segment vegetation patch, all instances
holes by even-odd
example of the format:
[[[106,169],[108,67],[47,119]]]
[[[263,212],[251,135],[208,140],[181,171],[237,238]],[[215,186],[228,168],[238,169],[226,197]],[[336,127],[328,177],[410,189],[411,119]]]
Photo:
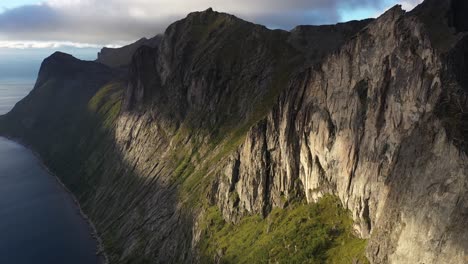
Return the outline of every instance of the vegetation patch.
[[[217,207],[210,207],[206,212],[204,219],[201,224],[202,232],[202,238],[200,245],[201,263],[210,263],[216,261],[223,263],[369,263],[364,254],[366,241],[353,236],[352,221],[349,212],[342,207],[338,198],[331,196],[326,196],[317,203],[309,205],[297,203],[286,209],[274,209],[268,217],[264,218],[258,215],[246,217],[237,225],[226,223]]]
[[[107,129],[112,128],[121,110],[123,91],[121,84],[116,82],[107,85],[100,89],[90,101],[88,105],[89,110],[98,114],[102,120],[102,126]]]

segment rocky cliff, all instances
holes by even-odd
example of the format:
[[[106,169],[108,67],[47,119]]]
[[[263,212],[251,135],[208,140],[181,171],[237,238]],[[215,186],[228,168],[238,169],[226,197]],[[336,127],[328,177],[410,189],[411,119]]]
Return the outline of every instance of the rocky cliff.
[[[416,15],[404,13],[399,7],[395,7],[370,24],[317,67],[307,70],[293,82],[267,117],[250,130],[244,143],[233,155],[221,174],[216,199],[226,218],[234,220],[245,214],[265,212],[265,208],[282,206],[285,198],[296,194],[299,181],[309,202],[314,202],[327,193],[334,193],[353,214],[356,229],[362,237],[369,238],[368,255],[372,263],[466,263],[467,235],[463,219],[467,212],[466,195],[467,172],[466,149],[459,144],[466,140],[466,90],[453,73],[453,59],[464,61],[460,48],[467,38],[461,33],[447,54],[440,54],[431,41],[429,31]],[[236,192],[239,198],[235,205],[229,200],[230,192]],[[457,122],[456,127],[447,127],[447,122]],[[458,109],[444,111],[445,106]]]
[[[118,48],[110,48],[106,47],[102,48],[98,55],[96,62],[101,63],[110,67],[124,67],[128,66],[131,62],[134,53],[140,48],[144,46],[153,47],[157,47],[161,40],[162,36],[158,35],[150,39],[143,38],[135,42],[125,46]]]
[[[20,139],[40,153],[46,162],[76,194],[104,240],[106,251],[112,263],[223,262],[251,262],[260,258],[274,262],[290,261],[320,263],[463,263],[467,262],[468,234],[465,224],[468,219],[468,113],[468,37],[463,15],[468,9],[462,0],[443,1],[428,0],[408,14],[397,5],[377,19],[351,22],[332,26],[300,26],[290,32],[268,29],[210,9],[192,14],[170,26],[157,45],[140,47],[134,54],[128,72],[93,62],[83,62],[63,54],[55,54],[44,61],[36,86],[32,93],[0,120],[0,133]]]

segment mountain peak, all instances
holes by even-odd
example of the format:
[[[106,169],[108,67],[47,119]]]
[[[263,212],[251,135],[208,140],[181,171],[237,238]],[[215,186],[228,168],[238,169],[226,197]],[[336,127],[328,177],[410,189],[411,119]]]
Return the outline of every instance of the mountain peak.
[[[457,35],[459,33],[468,31],[468,23],[464,16],[468,11],[468,2],[465,0],[447,0],[443,1],[437,0],[426,0],[419,5],[409,13],[411,16],[415,16],[424,24],[432,43],[435,48],[442,52],[448,51],[459,39]]]
[[[44,82],[51,78],[60,79],[64,79],[71,78],[79,73],[96,73],[96,75],[100,74],[104,76],[108,76],[111,75],[111,70],[107,66],[97,63],[90,61],[81,60],[69,54],[62,52],[57,51],[48,57],[42,62],[39,72],[37,81],[35,86],[40,86]]]
[[[57,51],[55,52],[47,58],[45,59],[63,60],[79,60],[70,54],[58,51]]]
[[[128,66],[130,63],[134,53],[141,47],[144,46],[153,47],[157,47],[162,39],[162,35],[157,35],[154,37],[149,39],[144,37],[135,42],[125,46],[118,48],[108,48],[104,47],[98,54],[98,57],[96,61],[105,65],[115,68]]]
[[[217,23],[216,22],[221,20],[232,21],[238,21],[247,22],[233,15],[226,13],[214,11],[211,7],[203,11],[199,11],[193,12],[188,14],[187,17],[177,22],[176,23],[176,24],[181,23],[188,23],[191,25],[208,24],[211,22]]]
[[[202,263],[257,260],[265,262],[290,262],[291,248],[283,245],[297,245],[296,261],[380,263],[447,263],[464,264],[468,240],[467,141],[468,113],[468,35],[459,32],[468,27],[463,17],[467,0],[428,0],[407,14],[398,4],[377,19],[322,26],[301,26],[291,31],[272,30],[211,9],[193,13],[169,26],[157,47],[137,45],[104,50],[97,62],[80,61],[65,53],[55,53],[45,61],[34,91],[0,121],[0,134],[18,137],[39,152],[49,166],[73,188],[96,224],[111,262]],[[288,226],[269,220],[285,219],[301,228],[287,233]],[[302,207],[302,203],[315,203],[325,201],[318,209]],[[340,206],[349,213],[324,210],[331,205]],[[261,239],[243,240],[244,234],[262,234]],[[118,69],[104,66],[126,64],[131,57],[131,62]],[[315,214],[326,216],[316,225]],[[277,241],[278,234],[289,239]],[[269,226],[273,232],[262,232]]]

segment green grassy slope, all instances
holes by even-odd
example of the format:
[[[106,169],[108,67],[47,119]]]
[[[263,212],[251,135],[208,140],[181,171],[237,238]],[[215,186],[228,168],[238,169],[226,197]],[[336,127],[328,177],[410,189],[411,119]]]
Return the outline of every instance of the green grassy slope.
[[[308,205],[304,204],[296,204],[284,209],[274,209],[269,216],[263,219],[259,216],[246,217],[237,225],[226,223],[216,207],[207,208],[205,219],[202,223],[202,241],[200,247],[202,255],[202,263],[208,263],[217,260],[221,263],[368,263],[363,253],[367,242],[352,236],[352,222],[347,211],[342,208],[338,199],[331,196],[323,197],[317,204]]]

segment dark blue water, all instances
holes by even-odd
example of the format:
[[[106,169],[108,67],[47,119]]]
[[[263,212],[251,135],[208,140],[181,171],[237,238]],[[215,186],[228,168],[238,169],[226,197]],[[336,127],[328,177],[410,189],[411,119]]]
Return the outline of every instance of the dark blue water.
[[[100,262],[95,253],[97,245],[91,234],[90,228],[86,222],[81,216],[71,197],[60,185],[53,176],[48,173],[31,151],[16,143],[0,137],[0,264],[94,264]],[[26,80],[6,81],[0,79],[0,115],[10,110],[14,104],[27,94],[33,85]]]

